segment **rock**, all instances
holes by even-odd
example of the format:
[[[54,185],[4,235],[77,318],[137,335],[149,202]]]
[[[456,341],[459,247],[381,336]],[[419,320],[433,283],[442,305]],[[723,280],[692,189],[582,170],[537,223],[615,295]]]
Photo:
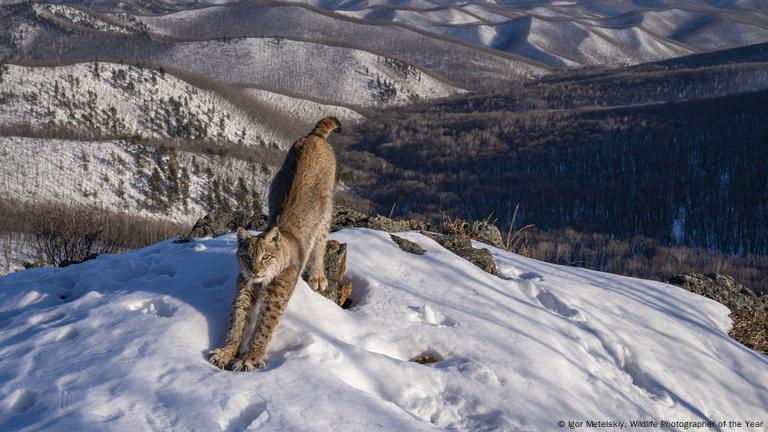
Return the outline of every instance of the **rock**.
[[[415,254],[420,255],[425,254],[426,250],[416,243],[406,239],[390,234],[391,239],[404,251]]]
[[[477,249],[472,247],[471,239],[465,237],[432,233],[422,230],[421,234],[426,236],[434,240],[442,246],[457,255],[468,260],[481,269],[491,274],[496,275],[496,266],[494,257],[488,249]]]
[[[247,214],[237,211],[227,212],[220,210],[213,210],[198,220],[188,234],[180,236],[175,240],[175,243],[181,243],[188,242],[195,238],[199,238],[211,236],[216,236],[236,231],[240,225],[247,229],[260,231],[266,228],[267,224],[267,216],[262,214]]]
[[[458,218],[452,218],[444,217],[444,220],[438,228],[439,232],[460,237],[464,237],[482,242],[498,248],[504,249],[504,244],[502,236],[498,228],[493,224],[485,220],[479,220],[471,223]]]
[[[442,360],[441,357],[433,353],[428,352],[424,352],[409,360],[409,361],[418,363],[424,365],[432,364]]]
[[[399,232],[413,230],[426,230],[430,228],[430,225],[424,222],[415,220],[394,220],[380,215],[370,216],[366,214],[342,205],[336,205],[333,212],[332,221],[333,230],[337,230],[343,227],[359,227],[391,232]]]
[[[352,291],[352,285],[351,281],[344,279],[346,268],[347,244],[333,240],[329,240],[326,244],[325,267],[325,274],[328,281],[328,288],[320,294],[328,298],[341,306],[346,303]],[[305,281],[309,279],[306,271],[302,276]]]
[[[492,223],[485,221],[474,221],[470,229],[470,237],[475,240],[488,244],[497,248],[504,249],[504,244],[503,239],[499,229]]]
[[[730,317],[733,322],[733,326],[729,331],[730,336],[751,349],[768,355],[768,300],[768,295],[758,295],[753,291],[737,282],[731,277],[726,275],[713,273],[685,273],[673,277],[668,282],[690,291],[712,299],[728,307],[731,311]]]
[[[745,310],[752,311],[761,306],[760,298],[753,291],[737,282],[731,277],[726,275],[713,273],[701,274],[703,273],[683,273],[670,278],[669,283],[679,286],[687,290],[714,300],[727,306],[733,310]]]

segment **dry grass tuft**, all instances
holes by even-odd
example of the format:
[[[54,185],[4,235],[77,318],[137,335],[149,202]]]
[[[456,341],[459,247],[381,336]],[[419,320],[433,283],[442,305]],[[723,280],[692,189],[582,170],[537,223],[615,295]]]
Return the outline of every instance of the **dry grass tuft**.
[[[736,310],[731,315],[734,325],[728,334],[734,339],[754,350],[762,353],[768,355],[768,304],[766,307],[752,311],[746,310]]]
[[[517,203],[511,220],[509,225],[509,229],[504,244],[504,248],[507,250],[517,254],[529,257],[531,256],[531,248],[526,231],[534,227],[536,225],[530,224],[526,225],[514,231],[514,228],[518,213],[519,207],[519,203]]]
[[[472,238],[471,224],[468,222],[457,217],[455,218],[450,217],[447,213],[441,212],[442,221],[439,227],[439,231],[446,234],[468,238]]]

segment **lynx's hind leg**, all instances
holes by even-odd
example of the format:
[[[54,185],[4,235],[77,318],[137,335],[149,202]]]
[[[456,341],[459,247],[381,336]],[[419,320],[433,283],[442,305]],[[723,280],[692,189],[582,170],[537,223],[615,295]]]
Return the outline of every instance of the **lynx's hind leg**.
[[[330,223],[328,220],[323,226],[318,234],[313,246],[310,256],[309,269],[309,276],[308,285],[315,291],[324,292],[328,286],[328,282],[325,273],[325,260],[326,246]]]

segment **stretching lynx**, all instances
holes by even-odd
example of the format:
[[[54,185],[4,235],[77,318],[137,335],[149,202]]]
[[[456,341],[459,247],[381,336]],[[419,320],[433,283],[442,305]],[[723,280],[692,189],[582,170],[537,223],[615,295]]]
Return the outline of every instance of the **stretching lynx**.
[[[269,194],[269,229],[256,237],[239,227],[237,260],[240,268],[228,332],[222,347],[209,351],[209,362],[218,367],[238,371],[263,368],[267,345],[282,316],[297,281],[305,266],[309,265],[309,285],[315,290],[325,291],[328,284],[324,271],[324,259],[327,235],[329,230],[336,165],[334,151],[325,139],[334,131],[340,131],[340,123],[336,118],[328,117],[319,121],[309,135],[296,141],[290,149],[282,166],[272,183]]]

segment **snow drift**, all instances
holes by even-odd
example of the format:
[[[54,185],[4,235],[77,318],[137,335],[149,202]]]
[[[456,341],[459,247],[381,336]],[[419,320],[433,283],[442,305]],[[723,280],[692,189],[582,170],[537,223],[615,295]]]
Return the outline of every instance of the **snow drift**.
[[[177,245],[167,241],[122,255],[106,256],[68,268],[26,270],[0,279],[0,430],[313,430],[383,430],[536,431],[557,429],[558,420],[653,420],[714,421],[745,419],[764,422],[754,430],[765,430],[768,395],[768,359],[731,340],[725,333],[731,324],[725,306],[670,285],[543,263],[492,248],[502,277],[487,274],[418,233],[402,234],[429,251],[421,257],[403,252],[383,232],[347,228],[330,236],[349,245],[348,274],[354,282],[353,307],[345,311],[299,282],[271,345],[265,370],[243,373],[218,370],[207,363],[206,352],[222,341],[235,281],[234,234]],[[425,351],[440,360],[428,366],[407,361]]]

